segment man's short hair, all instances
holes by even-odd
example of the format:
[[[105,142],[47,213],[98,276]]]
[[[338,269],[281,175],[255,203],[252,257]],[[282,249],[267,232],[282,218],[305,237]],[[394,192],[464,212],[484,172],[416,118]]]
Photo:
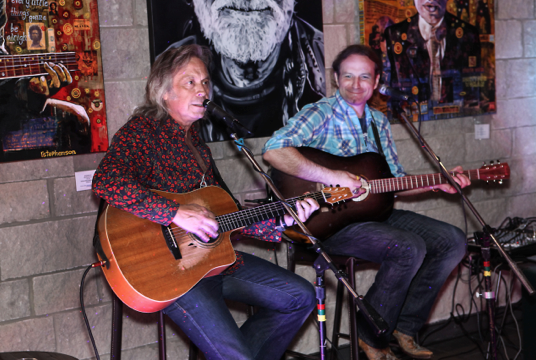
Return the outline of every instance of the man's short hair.
[[[332,68],[335,74],[340,77],[340,67],[343,61],[352,55],[360,55],[368,57],[375,65],[375,77],[382,74],[382,64],[381,60],[373,49],[368,46],[359,44],[355,44],[349,46],[344,49],[337,55],[332,64]]]
[[[152,66],[150,74],[146,86],[145,103],[135,109],[133,116],[153,117],[158,120],[164,120],[168,115],[167,107],[163,96],[172,88],[174,75],[183,67],[187,65],[192,58],[199,58],[204,64],[208,71],[211,59],[211,52],[207,47],[195,44],[185,45],[176,48],[170,48],[158,56]]]

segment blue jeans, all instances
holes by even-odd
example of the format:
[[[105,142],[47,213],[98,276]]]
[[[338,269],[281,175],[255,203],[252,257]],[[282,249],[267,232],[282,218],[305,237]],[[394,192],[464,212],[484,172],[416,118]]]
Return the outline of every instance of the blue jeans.
[[[279,359],[315,306],[316,302],[314,288],[310,283],[301,277],[265,260],[242,252],[244,264],[231,274],[215,276],[203,279],[188,292],[168,307],[164,311],[186,334],[204,354],[207,360],[220,359],[224,360]],[[258,311],[239,328],[226,305],[224,298],[260,307]]]
[[[416,335],[428,318],[430,311],[440,289],[451,272],[466,254],[466,236],[459,228],[431,218],[408,211],[394,210],[391,216],[384,222],[372,222],[356,223],[348,226],[322,243],[329,254],[348,255],[381,264],[374,283],[368,291],[365,298],[387,322],[390,329],[385,335],[377,337],[368,323],[359,315],[358,330],[360,338],[370,346],[382,349],[387,347],[393,330],[412,336]]]

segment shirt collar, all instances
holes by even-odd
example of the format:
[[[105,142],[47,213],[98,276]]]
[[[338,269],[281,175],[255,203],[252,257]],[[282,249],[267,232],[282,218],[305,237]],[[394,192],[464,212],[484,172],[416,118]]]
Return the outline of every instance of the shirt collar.
[[[355,111],[344,99],[340,94],[339,90],[337,90],[335,94],[335,98],[337,102],[343,113],[343,114],[351,116],[353,115],[357,119],[359,118],[358,117]],[[365,114],[367,125],[370,124],[371,114],[370,115],[370,110],[368,104],[365,104],[364,114]]]
[[[439,23],[435,26],[433,26],[428,23],[420,16],[419,15],[419,20],[418,24],[420,32],[424,40],[427,41],[430,39],[432,33],[432,29],[441,27],[444,19],[444,17],[441,19]]]
[[[176,137],[180,139],[185,139],[186,135],[183,127],[179,124],[170,116],[169,116],[159,123],[159,127],[161,131],[167,134],[171,139]],[[199,140],[198,132],[194,123],[190,128],[191,138],[192,138],[192,142],[195,146]]]

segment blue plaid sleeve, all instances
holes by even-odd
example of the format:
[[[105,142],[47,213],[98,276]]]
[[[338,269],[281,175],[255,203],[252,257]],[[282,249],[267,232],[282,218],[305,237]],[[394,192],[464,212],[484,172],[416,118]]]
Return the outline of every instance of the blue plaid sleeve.
[[[322,135],[318,130],[322,125],[326,116],[323,109],[316,104],[308,104],[303,109],[290,119],[286,126],[283,127],[276,131],[263,147],[263,155],[266,151],[289,147],[295,147],[308,146],[315,140],[315,136]]]

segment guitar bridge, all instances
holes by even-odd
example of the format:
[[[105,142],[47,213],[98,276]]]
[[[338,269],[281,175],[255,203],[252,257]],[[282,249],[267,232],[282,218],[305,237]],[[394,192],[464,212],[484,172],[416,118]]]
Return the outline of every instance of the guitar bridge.
[[[163,236],[170,251],[176,260],[182,259],[182,254],[181,256],[180,250],[176,241],[174,235],[170,226],[162,226],[162,228]]]

